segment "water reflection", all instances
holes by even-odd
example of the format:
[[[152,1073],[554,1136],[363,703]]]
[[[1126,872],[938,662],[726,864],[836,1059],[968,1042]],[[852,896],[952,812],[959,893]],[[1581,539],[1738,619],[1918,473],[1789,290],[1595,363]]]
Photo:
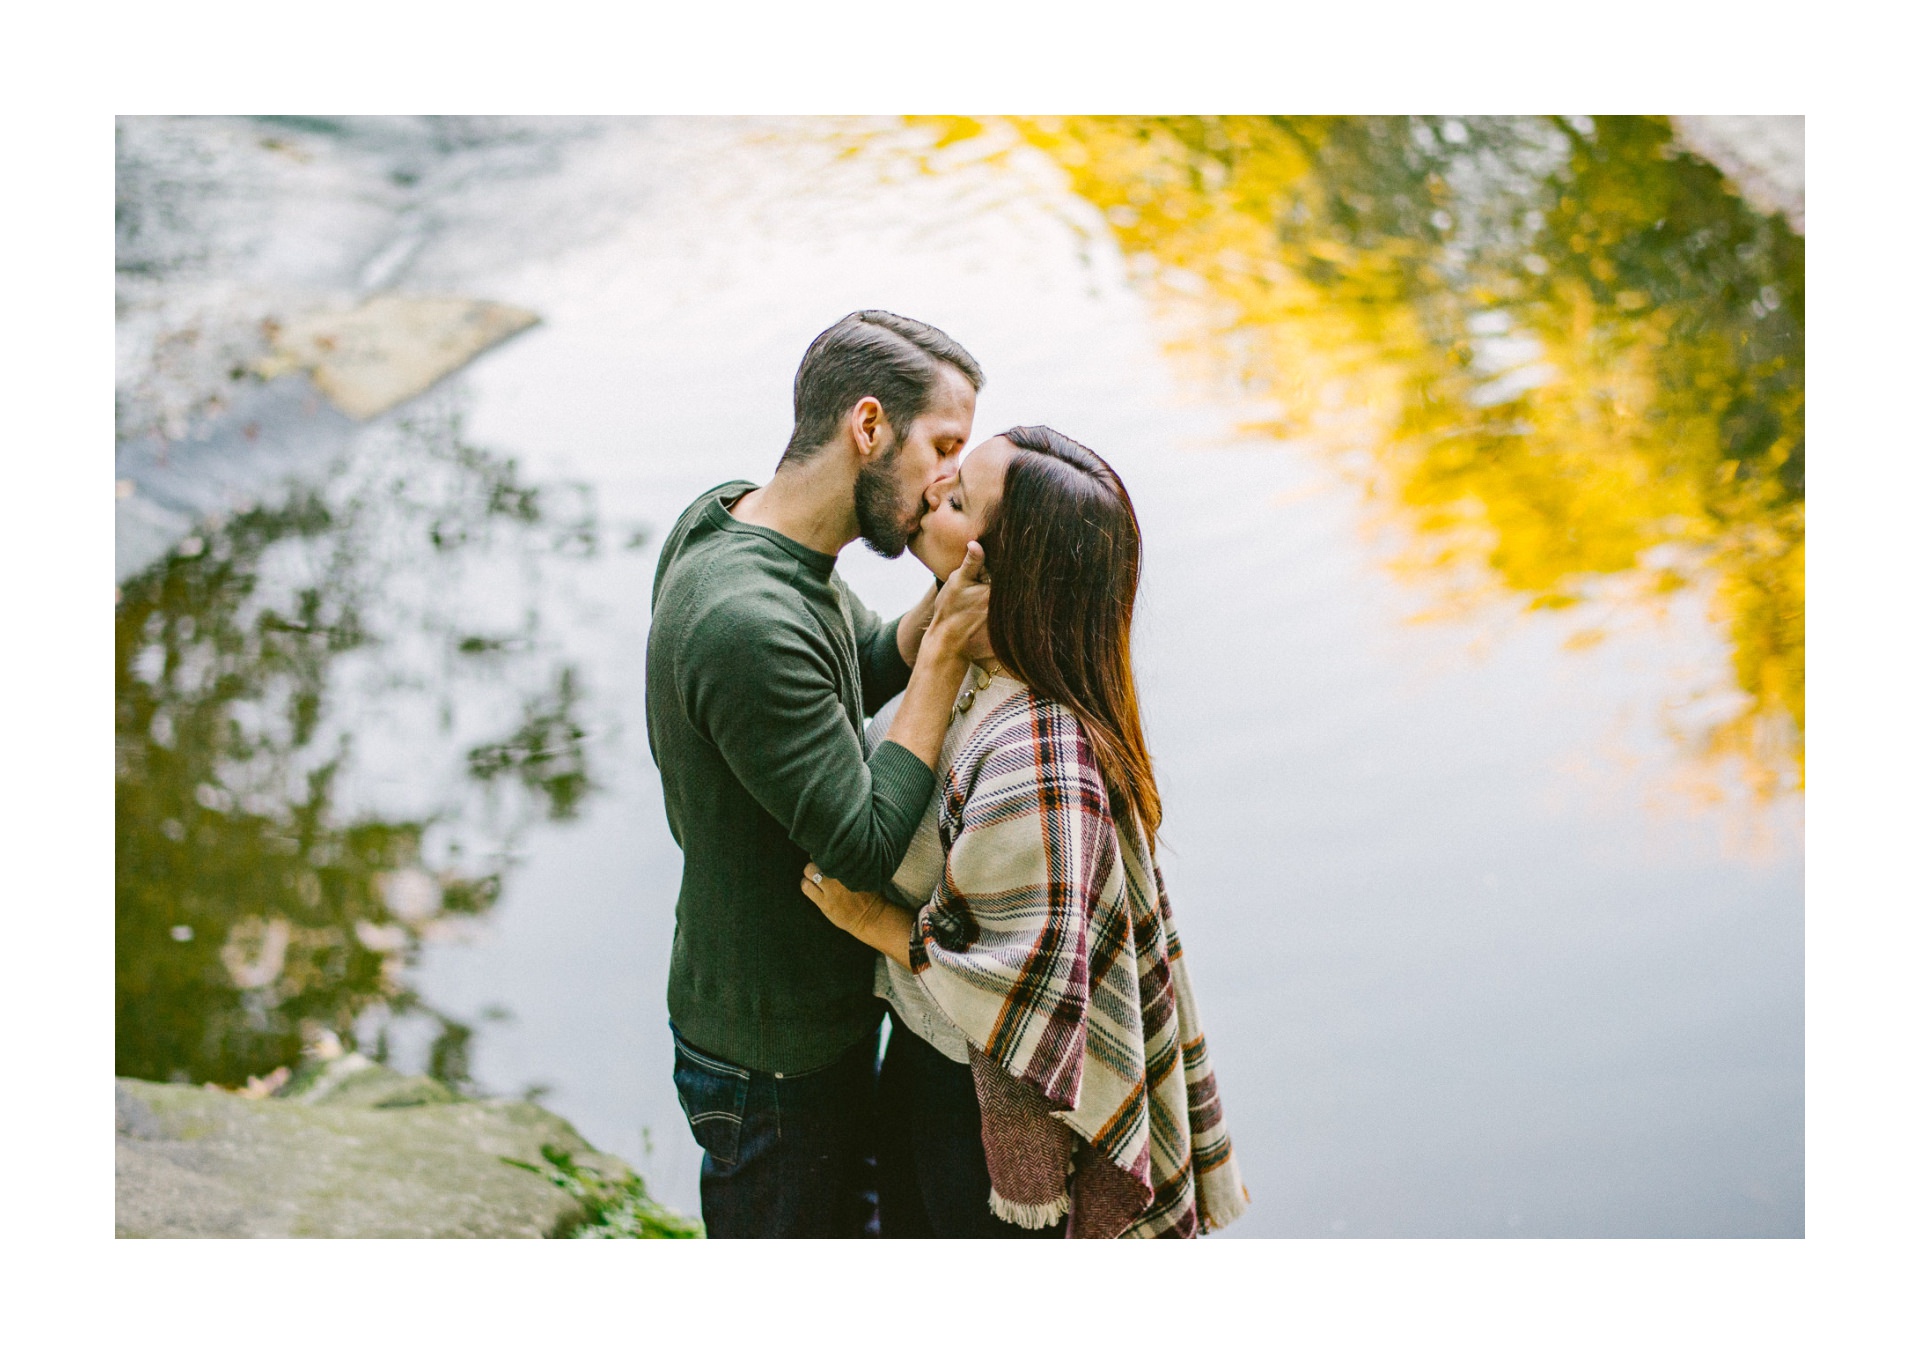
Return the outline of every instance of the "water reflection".
[[[543,561],[591,557],[598,541],[591,501],[578,487],[526,484],[513,463],[466,441],[454,396],[440,396],[406,421],[368,431],[353,462],[328,485],[212,522],[124,585],[116,617],[116,1073],[234,1085],[299,1060],[303,1046],[335,1039],[385,1057],[388,1033],[400,1022],[424,1021],[432,1030],[426,1070],[458,1086],[467,1080],[471,1027],[426,1007],[406,979],[423,939],[487,912],[498,897],[516,839],[533,820],[572,817],[593,789],[581,676],[544,637],[539,610]]]
[[[1134,118],[938,119],[940,145],[995,135],[1039,147],[1065,170],[1076,192],[1102,210],[1121,245],[1195,321],[1207,359],[1280,410],[1269,430],[1345,447],[1368,481],[1417,533],[1405,562],[1459,606],[1499,590],[1543,611],[1579,608],[1591,618],[1568,642],[1584,646],[1604,637],[1601,601],[1657,608],[1680,590],[1701,589],[1728,641],[1736,708],[1710,707],[1680,734],[1706,760],[1731,759],[1761,796],[1804,782],[1804,242],[1784,219],[1750,209],[1715,168],[1681,149],[1664,119]]]
[[[120,1056],[137,1071],[241,1080],[295,1058],[303,1018],[403,1067],[549,1098],[593,1142],[644,1166],[658,1197],[696,1208],[699,1153],[673,1097],[663,995],[679,866],[643,741],[606,736],[641,693],[650,557],[628,519],[664,522],[704,486],[767,468],[787,429],[781,382],[822,319],[875,301],[941,322],[993,361],[982,424],[1040,416],[1111,446],[1155,524],[1154,602],[1141,637],[1166,775],[1185,806],[1170,867],[1202,960],[1256,1184],[1252,1235],[1798,1235],[1802,1230],[1802,893],[1798,853],[1735,863],[1707,838],[1724,818],[1661,819],[1566,790],[1567,764],[1602,740],[1616,702],[1664,694],[1637,665],[1693,652],[1728,522],[1698,528],[1699,469],[1646,434],[1647,402],[1679,391],[1639,388],[1603,441],[1552,443],[1628,348],[1560,353],[1547,181],[1572,180],[1579,127],[1545,122],[1374,123],[949,123],[669,121],[505,128],[442,157],[431,129],[351,120],[335,130],[187,119],[122,126],[123,147],[182,218],[158,243],[212,251],[123,281],[123,507],[149,502],[196,517],[350,448],[348,473],[311,497],[326,523],[273,528],[216,605],[164,590],[213,587],[210,555],[246,554],[240,513],[130,583],[120,619],[121,851]],[[1195,462],[1165,449],[1219,440],[1250,402],[1169,382],[1161,340],[1088,200],[1098,201],[1155,295],[1196,318],[1194,355],[1265,394],[1313,449],[1345,439],[1403,521],[1413,472],[1457,454],[1461,492],[1492,500],[1422,534],[1421,591],[1434,589],[1439,549],[1484,572],[1501,615],[1558,595],[1467,670],[1458,629],[1401,634],[1344,492],[1309,510],[1267,506],[1314,477],[1308,455],[1238,444]],[[407,289],[494,298],[541,313],[544,323],[456,378],[472,402],[425,396],[409,433],[355,424],[233,376],[262,314],[297,315],[313,296]],[[296,682],[238,656],[232,700],[195,672],[199,628],[224,626],[317,666],[307,742],[292,745]],[[1614,585],[1675,606],[1666,636],[1623,635],[1577,662],[1545,661],[1530,637],[1594,629]],[[1448,188],[1412,184],[1406,209],[1354,178],[1395,142],[1420,152],[1423,126]],[[586,500],[466,446],[461,411],[492,441],[593,480],[608,527],[585,533]],[[194,753],[151,716],[205,710],[200,742],[278,731],[271,754]],[[852,550],[843,566],[869,602],[911,603],[913,570]],[[140,461],[218,390],[232,437],[167,441],[165,479]],[[1578,480],[1609,468],[1681,506],[1620,511]],[[1589,565],[1610,521],[1664,541],[1613,574]],[[1625,335],[1654,308],[1588,282],[1595,330]],[[298,624],[305,589],[343,644],[258,626],[265,610]],[[1421,379],[1472,438],[1447,443],[1415,419]],[[288,988],[303,947],[332,993]],[[1511,292],[1447,294],[1478,267]],[[139,607],[197,631],[148,639]],[[1707,199],[1703,219],[1751,223],[1737,202]],[[165,834],[192,830],[215,844],[196,859]],[[281,788],[258,791],[243,772],[283,765]],[[734,410],[723,438],[687,410]],[[1250,490],[1224,503],[1211,487],[1224,471]],[[1338,257],[1349,191],[1357,246]],[[1763,818],[1797,825],[1791,796]],[[328,886],[308,912],[300,877]],[[1682,157],[1687,182],[1725,193]],[[1510,412],[1512,438],[1481,437]]]

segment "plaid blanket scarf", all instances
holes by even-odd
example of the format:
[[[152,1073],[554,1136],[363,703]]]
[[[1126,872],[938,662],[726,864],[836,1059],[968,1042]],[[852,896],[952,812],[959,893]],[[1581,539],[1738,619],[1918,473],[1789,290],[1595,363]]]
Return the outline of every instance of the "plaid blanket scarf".
[[[1089,741],[1071,711],[1002,676],[948,736],[941,789],[930,809],[943,859],[909,948],[918,984],[969,1042],[996,1215],[1030,1228],[1068,1217],[1068,1236],[1185,1237],[1232,1222],[1247,1206],[1162,876],[1136,823],[1117,826]]]

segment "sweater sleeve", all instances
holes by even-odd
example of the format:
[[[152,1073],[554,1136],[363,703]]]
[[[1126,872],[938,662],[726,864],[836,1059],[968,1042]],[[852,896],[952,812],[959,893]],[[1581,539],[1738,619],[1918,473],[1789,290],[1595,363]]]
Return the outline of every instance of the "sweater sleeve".
[[[868,756],[861,733],[840,700],[825,639],[784,610],[740,604],[718,610],[690,633],[680,683],[693,724],[710,739],[743,787],[827,873],[854,889],[876,889],[895,871],[934,790],[934,772],[904,747],[884,741]]]
[[[859,655],[863,693],[864,714],[871,716],[895,695],[903,691],[911,675],[911,669],[901,656],[897,642],[898,618],[885,623],[850,590],[843,587]]]

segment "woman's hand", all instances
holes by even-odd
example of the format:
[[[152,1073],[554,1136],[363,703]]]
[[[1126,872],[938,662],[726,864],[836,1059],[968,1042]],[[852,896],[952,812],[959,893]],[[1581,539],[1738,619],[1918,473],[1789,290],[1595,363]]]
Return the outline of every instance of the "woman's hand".
[[[913,914],[893,904],[879,894],[849,890],[836,880],[827,877],[810,859],[805,866],[801,883],[802,890],[830,922],[904,967],[911,967],[908,946],[914,920]]]

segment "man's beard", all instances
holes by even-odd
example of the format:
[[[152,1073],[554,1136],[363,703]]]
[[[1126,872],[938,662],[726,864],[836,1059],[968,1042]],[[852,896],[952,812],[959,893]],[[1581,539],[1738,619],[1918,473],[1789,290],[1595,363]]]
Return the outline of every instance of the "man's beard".
[[[872,550],[883,558],[891,559],[899,557],[920,525],[921,510],[902,493],[894,468],[901,449],[899,440],[858,473],[854,488],[856,518],[861,537]]]

